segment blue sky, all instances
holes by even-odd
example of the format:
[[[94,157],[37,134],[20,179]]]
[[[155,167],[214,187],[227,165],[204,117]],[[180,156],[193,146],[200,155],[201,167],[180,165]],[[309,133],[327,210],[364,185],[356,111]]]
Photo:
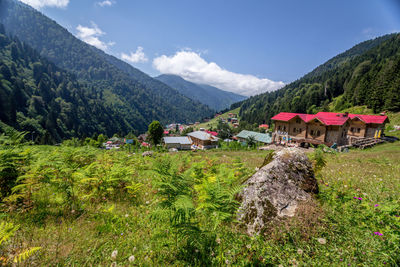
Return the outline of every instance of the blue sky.
[[[400,1],[392,0],[337,0],[333,1],[307,0],[302,1],[292,0],[269,1],[265,0],[200,0],[153,0],[22,0],[30,4],[66,28],[77,37],[102,49],[124,60],[152,76],[164,73],[178,74],[191,81],[210,84],[226,90],[248,95],[252,95],[268,90],[275,90],[283,85],[299,78],[332,57],[350,48],[359,42],[389,33],[400,31]]]

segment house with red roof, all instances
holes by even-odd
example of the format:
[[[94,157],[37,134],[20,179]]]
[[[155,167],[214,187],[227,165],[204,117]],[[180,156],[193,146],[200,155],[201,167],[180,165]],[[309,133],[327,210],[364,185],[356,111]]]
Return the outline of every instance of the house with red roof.
[[[302,145],[307,143],[312,144],[325,144],[329,146],[334,144],[341,145],[351,144],[354,140],[358,140],[364,138],[371,138],[376,137],[379,133],[382,135],[388,119],[387,115],[365,115],[344,113],[322,112],[315,114],[309,114],[281,112],[270,119],[276,124],[272,138],[274,142],[296,143]]]

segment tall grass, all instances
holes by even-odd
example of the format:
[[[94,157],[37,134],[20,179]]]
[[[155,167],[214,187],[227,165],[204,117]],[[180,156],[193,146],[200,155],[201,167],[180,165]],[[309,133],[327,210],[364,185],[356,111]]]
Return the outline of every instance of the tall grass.
[[[178,266],[191,265],[197,266],[216,265],[303,265],[365,266],[400,265],[400,241],[400,144],[393,143],[361,151],[351,149],[350,153],[317,155],[314,159],[319,165],[318,174],[320,193],[315,200],[298,208],[298,216],[275,223],[261,235],[253,237],[246,235],[236,217],[237,203],[234,196],[241,189],[241,183],[261,165],[269,151],[221,151],[169,153],[154,153],[153,157],[144,157],[123,151],[106,151],[88,147],[70,147],[32,146],[26,159],[18,162],[18,176],[11,193],[2,199],[0,219],[3,223],[19,225],[19,229],[0,246],[0,257],[6,258],[34,247],[42,247],[25,260],[26,265],[139,265],[143,266],[166,265]],[[18,151],[23,153],[28,147],[20,147]]]

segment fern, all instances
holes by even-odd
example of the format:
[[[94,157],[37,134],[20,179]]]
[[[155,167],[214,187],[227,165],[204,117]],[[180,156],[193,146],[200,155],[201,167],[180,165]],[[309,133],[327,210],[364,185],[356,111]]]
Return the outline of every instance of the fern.
[[[20,263],[27,260],[30,257],[42,248],[40,247],[33,247],[26,250],[14,257],[14,263]]]
[[[15,233],[18,229],[19,228],[18,226],[14,226],[12,223],[0,222],[0,245],[2,245],[2,243],[8,241]]]

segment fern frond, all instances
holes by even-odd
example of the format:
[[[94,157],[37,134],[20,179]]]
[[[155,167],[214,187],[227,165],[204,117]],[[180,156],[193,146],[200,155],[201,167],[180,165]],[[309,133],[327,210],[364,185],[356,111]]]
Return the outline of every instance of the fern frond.
[[[0,222],[0,245],[4,242],[9,240],[14,234],[18,229],[20,227],[13,225],[15,224],[4,222]]]
[[[33,247],[26,250],[14,257],[14,263],[20,263],[26,260],[30,257],[36,252],[42,248],[40,247]]]

